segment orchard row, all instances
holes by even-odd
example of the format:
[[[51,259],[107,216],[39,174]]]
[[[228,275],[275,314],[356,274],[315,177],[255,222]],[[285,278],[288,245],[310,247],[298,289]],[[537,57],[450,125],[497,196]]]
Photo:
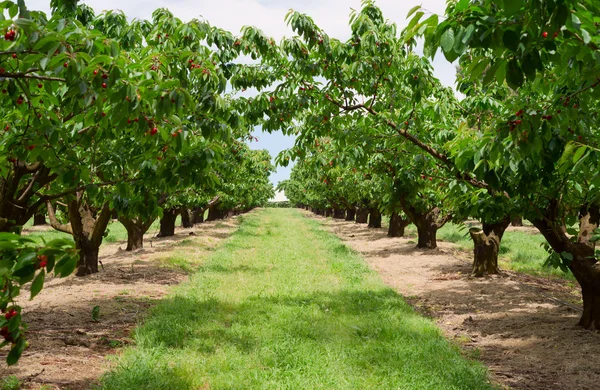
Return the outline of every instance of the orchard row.
[[[244,54],[242,48],[234,48],[234,35],[197,20],[184,23],[165,9],[156,10],[151,20],[128,21],[123,13],[110,11],[97,15],[86,5],[67,0],[52,1],[53,13],[50,18],[40,12],[28,10],[23,2],[1,2],[0,30],[5,34],[0,44],[0,107],[3,130],[0,134],[0,281],[0,347],[9,346],[8,365],[16,362],[26,345],[22,312],[17,300],[23,285],[30,282],[31,299],[43,288],[46,274],[84,276],[98,272],[98,253],[112,216],[116,214],[128,233],[127,251],[142,248],[144,235],[157,217],[161,219],[160,236],[174,235],[176,215],[181,214],[185,227],[201,221],[207,209],[209,219],[224,218],[262,205],[275,194],[268,177],[274,170],[269,153],[263,150],[251,150],[248,145],[256,121],[244,119],[247,103],[225,90],[243,69],[236,69],[235,59]],[[40,245],[20,234],[23,225],[35,215],[47,214],[53,228],[72,235],[73,240],[59,239]],[[266,37],[254,36],[253,48],[265,43]]]

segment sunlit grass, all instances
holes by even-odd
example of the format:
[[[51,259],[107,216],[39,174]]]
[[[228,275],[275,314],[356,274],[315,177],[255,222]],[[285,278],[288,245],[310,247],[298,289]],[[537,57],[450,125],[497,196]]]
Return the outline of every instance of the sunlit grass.
[[[106,389],[432,389],[489,389],[485,368],[464,358],[456,347],[449,344],[432,322],[417,315],[396,292],[385,286],[377,274],[370,270],[362,259],[314,221],[304,219],[298,211],[287,209],[268,209],[247,217],[233,237],[224,243],[186,283],[176,288],[172,295],[156,307],[144,324],[135,331],[136,347],[126,349],[118,359],[116,369],[103,377],[102,386]]]

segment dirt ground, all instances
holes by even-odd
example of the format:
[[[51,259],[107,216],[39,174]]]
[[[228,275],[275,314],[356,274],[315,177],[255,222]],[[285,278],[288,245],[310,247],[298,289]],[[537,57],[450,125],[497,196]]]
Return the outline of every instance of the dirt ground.
[[[583,390],[600,389],[600,334],[586,331],[576,327],[581,310],[557,302],[578,302],[579,293],[565,282],[505,272],[501,276],[477,279],[470,277],[469,254],[459,252],[453,244],[440,242],[437,250],[417,250],[414,238],[387,238],[387,229],[369,229],[364,225],[322,218],[306,211],[307,216],[319,219],[347,244],[362,255],[373,269],[379,273],[385,282],[403,295],[420,312],[434,319],[449,338],[457,343],[469,357],[478,359],[488,366],[493,380],[501,386],[516,389],[572,389]],[[531,227],[523,229],[530,234]]]
[[[22,300],[25,321],[30,324],[27,336],[30,343],[17,366],[9,368],[4,364],[0,365],[0,378],[15,374],[23,384],[23,389],[89,389],[110,366],[109,356],[119,352],[120,348],[132,342],[131,331],[155,302],[167,294],[169,286],[181,282],[187,278],[186,270],[168,258],[178,256],[183,259],[194,259],[191,267],[200,266],[205,258],[225,239],[235,231],[239,220],[235,217],[227,220],[200,224],[191,229],[177,229],[175,237],[155,238],[148,234],[145,238],[145,249],[131,253],[123,251],[127,243],[109,243],[101,246],[100,259],[104,268],[97,274],[83,278],[69,277],[64,279],[48,278],[42,291],[33,301]],[[95,306],[99,306],[99,317],[95,322],[91,314]],[[0,355],[0,359],[4,360],[6,355]],[[26,297],[28,293],[24,291],[22,296]]]

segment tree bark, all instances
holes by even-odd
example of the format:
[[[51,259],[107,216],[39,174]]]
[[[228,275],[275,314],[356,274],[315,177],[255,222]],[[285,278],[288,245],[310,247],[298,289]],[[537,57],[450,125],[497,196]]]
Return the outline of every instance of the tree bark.
[[[204,223],[204,219],[205,209],[199,208],[198,208],[193,211],[193,223],[196,224]]]
[[[132,251],[144,248],[143,247],[143,243],[144,235],[148,230],[156,218],[149,218],[145,220],[139,217],[131,218],[121,215],[118,219],[123,225],[126,229],[127,233],[127,238],[128,242],[127,244],[126,251]]]
[[[323,216],[328,217],[332,217],[333,215],[333,209],[331,208],[326,208],[325,211],[325,215]]]
[[[404,212],[411,220],[413,224],[417,227],[418,237],[418,241],[417,248],[428,249],[433,249],[437,248],[437,231],[447,223],[451,219],[450,215],[441,216],[441,211],[437,206],[425,212],[420,212],[414,207],[404,198],[400,197],[400,203]]]
[[[600,221],[600,209],[597,205],[581,207],[580,216],[580,231],[576,242],[571,241],[570,237],[565,232],[565,227],[558,215],[559,204],[558,200],[553,200],[545,211],[543,217],[531,221],[536,228],[542,233],[554,251],[562,255],[567,254],[573,257],[568,266],[581,286],[583,302],[583,313],[578,325],[589,330],[600,330],[600,264],[595,257],[595,244],[589,240],[593,235],[594,229],[598,228]]]
[[[482,228],[484,229],[472,228],[468,231],[474,243],[474,258],[472,275],[476,277],[481,277],[499,273],[498,260],[498,255],[502,238],[505,231],[511,222],[509,217],[499,222],[491,224],[483,223]]]
[[[395,212],[390,216],[390,220],[388,232],[388,237],[403,237],[405,233],[405,228],[411,223],[409,218],[404,219]]]
[[[340,209],[337,208],[333,209],[333,218],[336,219],[345,219],[345,211],[344,209]]]
[[[517,217],[512,218],[511,223],[512,226],[517,227],[522,227],[523,225],[523,220],[521,216],[517,216]]]
[[[382,226],[382,217],[381,213],[377,207],[374,207],[370,210],[368,227],[371,228],[381,228]]]
[[[365,208],[359,208],[356,213],[356,223],[365,224],[368,222],[369,212],[369,210]]]
[[[354,221],[356,216],[356,212],[354,208],[348,208],[346,211],[346,221]]]
[[[182,217],[181,219],[182,221],[182,227],[185,228],[193,228],[194,224],[193,221],[193,217],[191,209],[185,208],[181,208],[180,212]]]
[[[72,235],[79,253],[76,276],[86,276],[98,272],[98,255],[100,246],[111,218],[112,213],[107,202],[99,209],[94,208],[86,203],[84,197],[84,191],[77,193],[75,197],[68,203],[69,224],[60,224],[55,215],[54,208],[50,201],[47,202],[48,214],[52,228],[68,233]]]
[[[39,212],[34,215],[34,220],[33,225],[36,226],[42,226],[47,224],[45,217],[45,215],[43,212]]]
[[[158,237],[169,237],[175,235],[175,226],[176,220],[178,213],[178,209],[165,209],[163,212],[163,216],[160,221],[160,229]]]

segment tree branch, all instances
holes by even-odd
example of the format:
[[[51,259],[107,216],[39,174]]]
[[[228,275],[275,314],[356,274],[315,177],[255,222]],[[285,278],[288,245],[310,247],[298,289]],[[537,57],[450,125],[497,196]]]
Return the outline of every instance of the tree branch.
[[[49,201],[46,202],[50,224],[53,228],[59,231],[73,235],[73,231],[71,225],[69,224],[61,224],[56,217],[54,208],[51,202]]]

